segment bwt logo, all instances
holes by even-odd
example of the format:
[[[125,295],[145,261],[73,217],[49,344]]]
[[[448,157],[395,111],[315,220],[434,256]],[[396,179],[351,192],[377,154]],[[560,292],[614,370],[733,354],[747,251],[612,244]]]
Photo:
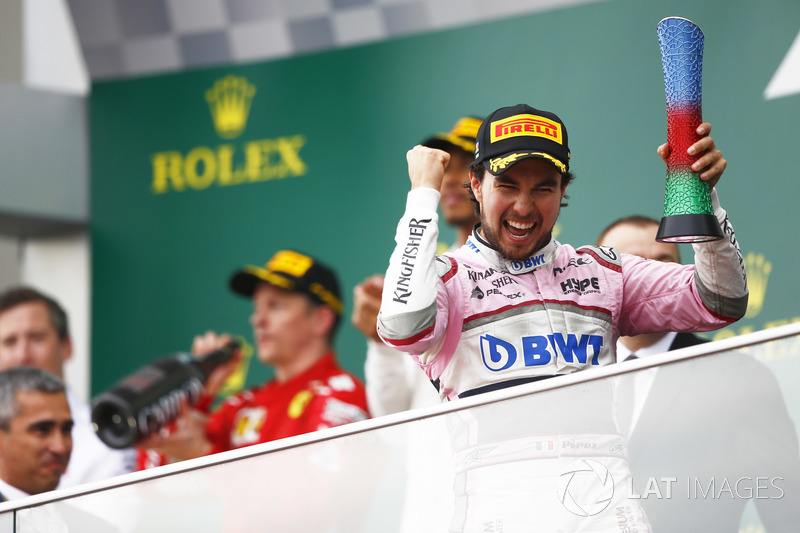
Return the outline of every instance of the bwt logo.
[[[513,270],[517,271],[529,268],[536,266],[542,265],[544,261],[544,256],[545,255],[541,254],[536,256],[527,258],[523,261],[511,261],[511,265]]]
[[[583,335],[577,336],[573,334],[554,333],[550,335],[521,336],[519,347],[505,340],[487,334],[480,337],[482,360],[488,369],[495,372],[502,371],[512,367],[517,361],[519,352],[521,353],[524,366],[528,367],[545,365],[556,359],[559,355],[568,363],[578,362],[585,365],[590,358],[589,349],[592,348],[591,365],[599,365],[598,360],[603,343],[603,337],[599,335]]]

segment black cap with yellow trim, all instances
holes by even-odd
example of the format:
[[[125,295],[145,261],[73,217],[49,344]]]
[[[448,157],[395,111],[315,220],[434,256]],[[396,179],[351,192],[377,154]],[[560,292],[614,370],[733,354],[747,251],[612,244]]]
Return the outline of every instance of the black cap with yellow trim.
[[[524,104],[500,108],[488,116],[481,125],[477,135],[475,161],[483,164],[486,169],[494,175],[502,174],[519,161],[530,158],[538,158],[550,161],[562,174],[569,170],[570,151],[568,145],[568,137],[566,127],[559,117],[553,113],[536,109]]]
[[[455,147],[462,149],[471,155],[474,153],[477,134],[483,118],[471,116],[460,118],[453,127],[450,132],[444,133],[439,133],[427,139],[421,143],[424,146],[443,150],[447,151]]]
[[[276,287],[292,291],[305,293],[318,303],[331,307],[340,316],[344,313],[344,308],[341,298],[338,280],[333,270],[311,257],[302,253],[290,250],[280,250],[263,267],[247,265],[233,274],[230,280],[230,286],[233,291],[244,296],[252,297],[258,284],[264,282]]]

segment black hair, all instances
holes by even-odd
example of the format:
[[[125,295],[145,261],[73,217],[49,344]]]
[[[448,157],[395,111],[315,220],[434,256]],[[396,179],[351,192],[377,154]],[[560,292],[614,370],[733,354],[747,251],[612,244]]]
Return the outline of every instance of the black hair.
[[[7,289],[0,296],[0,314],[22,304],[38,302],[44,303],[48,309],[50,316],[51,322],[57,333],[60,340],[65,342],[69,337],[69,331],[67,314],[61,305],[52,298],[30,287],[22,286],[18,286]]]

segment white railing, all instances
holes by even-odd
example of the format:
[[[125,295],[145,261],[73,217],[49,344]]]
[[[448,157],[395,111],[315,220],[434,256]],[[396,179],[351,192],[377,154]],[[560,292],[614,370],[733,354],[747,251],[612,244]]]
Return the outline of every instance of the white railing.
[[[486,531],[616,529],[621,527],[721,531],[726,527],[794,530],[800,522],[800,466],[795,422],[800,412],[800,322],[641,359],[316,432],[0,504],[0,531],[321,531]],[[626,394],[638,390],[646,400]]]

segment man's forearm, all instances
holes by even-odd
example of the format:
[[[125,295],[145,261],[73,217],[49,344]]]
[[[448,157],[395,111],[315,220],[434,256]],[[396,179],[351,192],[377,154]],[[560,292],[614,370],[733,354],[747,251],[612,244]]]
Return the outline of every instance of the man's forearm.
[[[693,244],[696,270],[695,272],[698,291],[706,307],[712,312],[728,319],[737,320],[744,316],[747,308],[748,292],[744,263],[734,231],[725,211],[719,204],[716,189],[712,189],[712,203],[715,215],[718,219],[724,234],[724,239],[712,242]]]
[[[405,212],[398,225],[395,239],[396,245],[391,257],[383,288],[381,310],[378,319],[378,328],[381,338],[388,344],[401,348],[405,344],[409,344],[433,325],[436,315],[437,276],[435,266],[436,252],[438,237],[438,219],[437,208],[440,195],[437,190],[426,188],[418,188],[409,192]]]

